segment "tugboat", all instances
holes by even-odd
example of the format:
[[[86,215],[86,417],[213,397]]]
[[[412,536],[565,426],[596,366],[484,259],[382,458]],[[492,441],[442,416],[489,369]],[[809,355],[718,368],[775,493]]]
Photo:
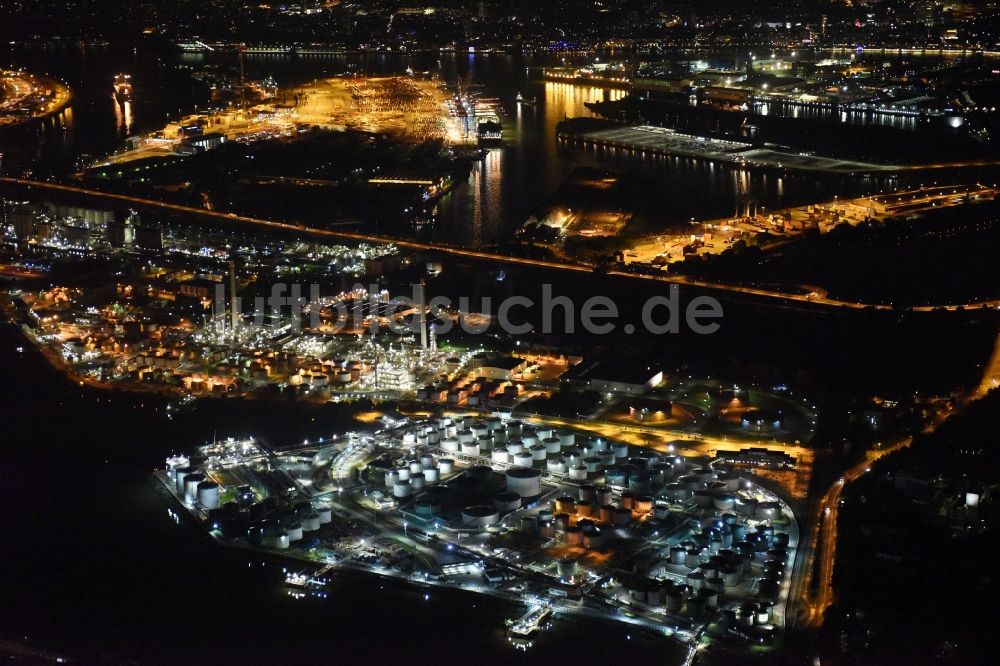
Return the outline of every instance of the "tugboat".
[[[132,100],[132,87],[129,74],[118,74],[114,80],[114,95],[116,100],[119,104],[123,104]]]
[[[523,97],[521,93],[519,92],[516,97],[516,103],[523,105],[535,105],[537,102],[537,98],[533,98],[529,100]]]

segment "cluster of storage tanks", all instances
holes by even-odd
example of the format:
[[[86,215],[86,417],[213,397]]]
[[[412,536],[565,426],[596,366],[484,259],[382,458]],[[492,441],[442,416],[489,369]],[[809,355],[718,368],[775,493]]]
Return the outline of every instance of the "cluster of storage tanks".
[[[177,495],[187,504],[200,507],[206,510],[218,509],[220,501],[220,488],[218,484],[211,480],[200,470],[190,465],[190,460],[185,456],[180,455],[167,458],[167,474],[170,481],[174,483],[174,489]]]
[[[300,501],[293,505],[282,507],[276,496],[269,496],[260,501],[255,501],[255,495],[249,484],[237,487],[234,500],[220,504],[220,487],[191,465],[186,456],[174,456],[167,459],[167,476],[173,484],[177,495],[187,503],[206,509],[209,525],[220,532],[225,539],[246,539],[253,545],[261,545],[277,548],[285,548],[332,521],[332,509],[325,505],[314,509],[309,501]]]
[[[493,381],[480,377],[473,381],[469,382],[458,380],[445,384],[433,385],[426,385],[418,388],[416,392],[417,399],[423,401],[439,402],[455,405],[463,404],[471,408],[481,405],[498,396],[506,400],[517,399],[518,391],[517,385],[511,384],[504,385],[500,382]]]
[[[667,612],[688,617],[695,620],[702,619],[718,611],[723,601],[723,592],[715,587],[694,585],[669,581],[636,580],[626,583],[629,601],[652,607],[663,607]],[[747,626],[758,624],[762,625],[771,622],[773,601],[748,601],[741,605],[739,611],[734,612],[735,623]]]
[[[447,458],[437,458],[427,452],[414,459],[402,459],[394,461],[377,460],[368,465],[368,482],[381,485],[397,499],[404,499],[417,494],[425,488],[437,484],[440,480],[454,472],[454,460]]]

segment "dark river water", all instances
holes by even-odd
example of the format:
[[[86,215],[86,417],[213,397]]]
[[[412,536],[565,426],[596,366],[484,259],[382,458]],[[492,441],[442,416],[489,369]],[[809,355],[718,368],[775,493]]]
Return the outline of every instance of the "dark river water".
[[[591,166],[649,179],[654,223],[665,229],[695,219],[709,219],[732,214],[740,178],[756,202],[770,209],[813,201],[890,189],[900,185],[895,178],[853,179],[750,173],[686,159],[601,155],[557,147],[554,128],[563,118],[593,115],[583,104],[622,97],[623,91],[536,80],[529,69],[554,62],[501,54],[422,54],[408,55],[324,56],[246,55],[246,75],[255,80],[271,74],[281,84],[291,84],[320,76],[352,71],[387,73],[434,70],[451,83],[472,69],[472,85],[481,95],[501,100],[506,114],[503,118],[505,145],[474,166],[468,180],[441,201],[435,235],[473,245],[503,241],[560,186],[574,167]],[[55,118],[0,135],[7,174],[30,168],[40,177],[73,166],[81,156],[100,157],[122,147],[128,134],[148,132],[208,101],[206,88],[191,78],[191,71],[209,65],[238,72],[238,57],[232,53],[183,54],[171,52],[70,47],[62,50],[0,51],[0,64],[49,73],[66,81],[75,92],[71,107]],[[110,94],[113,77],[120,72],[132,73],[134,100],[123,113]],[[537,99],[537,105],[517,105],[516,94]]]

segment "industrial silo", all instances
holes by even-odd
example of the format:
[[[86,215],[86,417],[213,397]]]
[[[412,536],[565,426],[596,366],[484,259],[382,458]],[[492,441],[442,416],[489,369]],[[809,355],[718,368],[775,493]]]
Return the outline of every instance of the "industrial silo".
[[[555,511],[559,513],[575,513],[575,501],[572,496],[562,495],[555,500]]]
[[[513,492],[506,491],[504,492],[498,493],[494,499],[494,505],[501,513],[517,510],[522,504],[521,496]]]
[[[526,467],[515,467],[510,469],[506,473],[506,490],[510,492],[514,492],[523,498],[532,498],[537,497],[540,493],[540,486],[541,472],[537,470]]]
[[[484,527],[498,523],[500,519],[499,511],[494,507],[486,505],[473,505],[462,510],[462,523],[467,526],[474,527]]]
[[[544,447],[547,454],[558,454],[561,450],[560,439],[553,437],[546,437],[541,441],[541,445]]]
[[[210,481],[203,481],[197,485],[197,496],[198,502],[204,509],[211,510],[219,507],[220,495],[220,489],[217,483]]]

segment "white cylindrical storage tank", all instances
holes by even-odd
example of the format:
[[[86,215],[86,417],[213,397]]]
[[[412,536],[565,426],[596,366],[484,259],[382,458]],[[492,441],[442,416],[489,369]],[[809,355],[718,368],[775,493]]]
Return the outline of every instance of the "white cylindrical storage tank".
[[[611,450],[616,459],[623,459],[628,457],[628,448],[627,444],[621,443],[616,443],[612,445]]]
[[[453,437],[449,437],[441,441],[440,445],[443,450],[450,452],[457,452],[459,449],[459,440]]]
[[[385,478],[385,486],[390,489],[399,479],[398,472],[394,470],[386,471]]]
[[[525,467],[516,467],[509,469],[506,473],[506,491],[517,493],[521,498],[530,498],[537,497],[540,493],[540,485],[541,473],[537,470]]]
[[[499,511],[504,512],[512,511],[520,508],[522,502],[520,497],[517,493],[511,492],[501,492],[494,499],[494,505]]]
[[[491,432],[495,443],[504,444],[508,442],[509,438],[507,431],[501,429]]]
[[[320,520],[318,512],[311,512],[302,519],[302,528],[303,532],[310,532],[318,530],[320,525]]]
[[[560,457],[547,460],[547,470],[552,473],[566,473],[567,469],[566,461],[563,458]]]
[[[523,444],[526,448],[530,448],[538,443],[538,439],[537,435],[533,433],[528,433],[526,432],[521,435],[521,440]]]
[[[576,440],[575,433],[571,431],[563,431],[559,434],[559,438],[562,445],[567,446],[571,446],[575,444]]]
[[[393,489],[393,496],[399,498],[404,498],[410,496],[412,493],[412,489],[409,480],[402,480],[395,483]]]
[[[462,510],[462,523],[467,526],[482,527],[497,524],[500,519],[499,511],[495,507],[486,505],[469,506]]]
[[[728,511],[733,509],[735,505],[735,496],[728,493],[724,493],[719,495],[714,495],[713,502],[715,509],[722,511]]]
[[[414,474],[419,473],[423,471],[423,467],[419,461],[413,461],[409,463],[409,468],[411,475]]]
[[[480,453],[480,445],[476,442],[471,442],[467,443],[463,443],[461,446],[461,451],[463,455],[474,456],[478,456]]]
[[[447,458],[441,458],[438,462],[438,469],[441,476],[445,475],[450,474],[454,471],[454,460]]]
[[[530,452],[533,459],[537,461],[541,461],[546,459],[547,453],[546,448],[542,445],[535,445],[530,448]]]
[[[669,554],[669,560],[671,564],[677,565],[681,565],[685,564],[687,552],[683,547],[679,546],[670,547]]]
[[[289,542],[295,542],[301,540],[303,537],[303,525],[296,522],[289,525],[286,532],[287,538]]]
[[[503,463],[507,463],[510,461],[510,457],[506,448],[495,448],[491,453],[491,460],[494,462]]]
[[[502,429],[502,421],[500,417],[494,416],[490,416],[485,421],[485,425],[488,431],[493,432]]]
[[[197,485],[197,493],[198,503],[204,508],[208,510],[219,508],[220,490],[218,484],[212,481],[203,481]]]
[[[320,507],[317,511],[318,516],[320,524],[328,524],[332,522],[332,509],[329,507]]]
[[[507,432],[512,436],[518,436],[522,433],[523,425],[521,421],[517,420],[510,420],[507,424]]]
[[[780,505],[778,502],[766,501],[764,502],[760,502],[757,507],[757,518],[764,520],[775,520],[780,514]]]
[[[442,438],[441,432],[434,430],[427,433],[427,443],[433,445],[438,444]]]
[[[277,536],[273,538],[273,547],[280,549],[288,549],[290,545],[290,540],[288,532],[283,532]]]
[[[409,480],[410,476],[410,471],[408,467],[401,467],[397,469],[397,476],[399,481],[405,481]]]
[[[699,507],[706,508],[712,506],[713,498],[710,492],[705,489],[699,489],[694,491],[693,496],[695,502]]]
[[[577,465],[570,468],[568,472],[570,478],[576,480],[586,480],[588,473],[587,467],[583,465]]]
[[[479,446],[481,452],[485,453],[493,448],[493,437],[490,435],[483,435],[477,438],[477,442]]]
[[[206,480],[205,475],[199,472],[186,475],[184,482],[184,490],[185,500],[191,502],[195,501],[197,499],[198,489],[198,485]]]
[[[180,467],[175,470],[174,478],[175,480],[175,488],[178,495],[183,495],[185,491],[185,481],[187,476],[191,474],[197,473],[197,469],[193,467],[189,466],[187,467]]]
[[[594,451],[599,453],[603,452],[608,451],[609,446],[607,441],[599,437],[591,440],[590,443]]]
[[[523,442],[519,439],[510,439],[507,444],[507,449],[510,453],[512,455],[522,452],[524,448]]]
[[[457,434],[458,442],[461,444],[469,443],[475,440],[476,436],[471,429],[462,429]]]
[[[595,473],[600,471],[601,466],[601,462],[600,458],[596,457],[587,457],[583,459],[583,463],[587,469],[588,473]]]
[[[413,491],[421,490],[425,485],[425,477],[423,472],[419,472],[417,473],[411,474],[410,480],[410,485]]]
[[[409,446],[413,446],[416,442],[416,433],[411,431],[404,433],[403,438],[403,444]]]
[[[513,457],[513,463],[518,466],[525,467],[532,467],[534,460],[532,454],[527,452],[516,453]]]
[[[546,453],[557,454],[560,452],[561,448],[560,439],[553,437],[548,437],[543,439],[541,443],[545,448]]]
[[[430,454],[421,454],[419,461],[422,469],[418,471],[422,471],[434,466],[434,457]]]
[[[543,427],[541,428],[536,428],[536,434],[539,439],[549,438],[553,436],[553,430],[550,428]]]
[[[423,474],[425,483],[428,484],[436,483],[439,479],[439,472],[438,468],[431,467],[424,470],[422,474]]]

